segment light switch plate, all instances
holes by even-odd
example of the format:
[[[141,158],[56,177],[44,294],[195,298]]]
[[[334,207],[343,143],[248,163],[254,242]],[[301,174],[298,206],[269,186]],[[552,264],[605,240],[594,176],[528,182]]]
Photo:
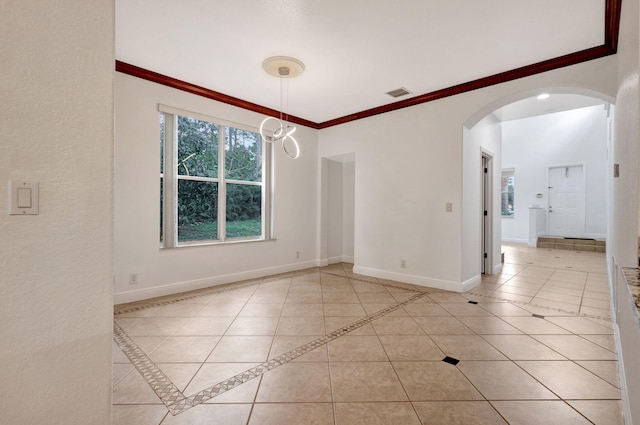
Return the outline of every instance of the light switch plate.
[[[34,181],[16,180],[9,180],[9,215],[37,215],[39,211],[38,194],[38,182]]]

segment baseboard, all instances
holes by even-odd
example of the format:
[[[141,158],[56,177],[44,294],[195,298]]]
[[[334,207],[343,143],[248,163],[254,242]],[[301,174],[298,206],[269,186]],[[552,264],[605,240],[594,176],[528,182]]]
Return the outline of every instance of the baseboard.
[[[354,259],[353,257],[341,256],[335,256],[337,257],[332,257],[328,258],[328,264],[330,264],[343,263],[341,262],[353,264],[354,263]]]
[[[462,281],[463,291],[464,292],[468,291],[477,285],[481,283],[481,275],[477,275],[463,282]]]
[[[627,385],[624,365],[624,361],[618,325],[615,322],[613,327],[614,331],[614,339],[618,356],[618,375],[619,379],[623,412],[624,425],[633,425],[633,422],[630,408],[631,406],[627,389]]]
[[[142,300],[156,297],[163,296],[230,283],[273,275],[298,270],[314,267],[322,267],[328,265],[321,261],[314,260],[284,265],[229,274],[188,281],[177,282],[154,287],[146,288],[123,292],[115,293],[113,297],[114,305]]]
[[[513,243],[524,243],[528,244],[529,243],[529,239],[527,238],[504,238],[504,236],[501,240],[502,242]]]
[[[353,273],[384,279],[427,287],[457,292],[465,292],[465,285],[471,285],[468,287],[473,287],[477,282],[472,284],[470,281],[472,281],[477,278],[473,278],[465,282],[456,282],[429,278],[401,273],[392,272],[376,269],[358,266],[354,266]]]
[[[502,272],[504,263],[500,263],[496,265],[495,265],[493,269],[493,274],[498,274]]]
[[[584,236],[586,238],[590,238],[600,240],[605,240],[606,238],[606,234],[599,234],[585,233]]]

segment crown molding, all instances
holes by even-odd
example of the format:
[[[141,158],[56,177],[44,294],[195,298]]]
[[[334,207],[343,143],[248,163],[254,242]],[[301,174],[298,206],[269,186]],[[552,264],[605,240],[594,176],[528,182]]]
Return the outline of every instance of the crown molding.
[[[286,118],[290,122],[316,129],[322,129],[428,102],[464,93],[502,83],[612,55],[617,53],[622,0],[605,0],[605,32],[603,45],[587,49],[500,73],[399,101],[319,123],[290,115]],[[116,71],[210,99],[269,116],[279,118],[280,112],[276,110],[237,98],[130,64],[116,60],[115,67]]]

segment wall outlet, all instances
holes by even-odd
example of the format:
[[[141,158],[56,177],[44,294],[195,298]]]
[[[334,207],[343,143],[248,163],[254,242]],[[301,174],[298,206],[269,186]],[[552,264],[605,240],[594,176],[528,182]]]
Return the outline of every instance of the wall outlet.
[[[134,285],[138,283],[138,275],[135,273],[131,273],[129,276],[129,284],[130,284]]]
[[[452,208],[452,203],[448,202],[447,204],[446,202],[446,212],[452,212],[453,206]]]
[[[405,269],[406,267],[406,260],[401,260],[400,265],[401,268]]]

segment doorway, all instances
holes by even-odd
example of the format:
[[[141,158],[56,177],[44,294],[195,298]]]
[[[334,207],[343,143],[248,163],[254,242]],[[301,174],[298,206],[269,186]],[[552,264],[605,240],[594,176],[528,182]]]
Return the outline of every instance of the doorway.
[[[355,209],[355,175],[356,165],[354,152],[322,159],[322,243],[321,250],[323,259],[329,264],[343,262],[354,263],[355,257],[354,253]]]
[[[584,169],[583,165],[570,165],[566,166],[560,166],[548,167],[548,191],[547,234],[551,236],[574,237],[584,237],[585,231],[585,198]]]
[[[492,189],[493,185],[492,178],[492,165],[493,157],[487,152],[482,150],[482,163],[481,167],[482,173],[482,208],[481,212],[482,216],[482,235],[481,239],[482,243],[481,274],[490,274],[493,272],[492,267],[492,239],[493,235],[492,226]]]

